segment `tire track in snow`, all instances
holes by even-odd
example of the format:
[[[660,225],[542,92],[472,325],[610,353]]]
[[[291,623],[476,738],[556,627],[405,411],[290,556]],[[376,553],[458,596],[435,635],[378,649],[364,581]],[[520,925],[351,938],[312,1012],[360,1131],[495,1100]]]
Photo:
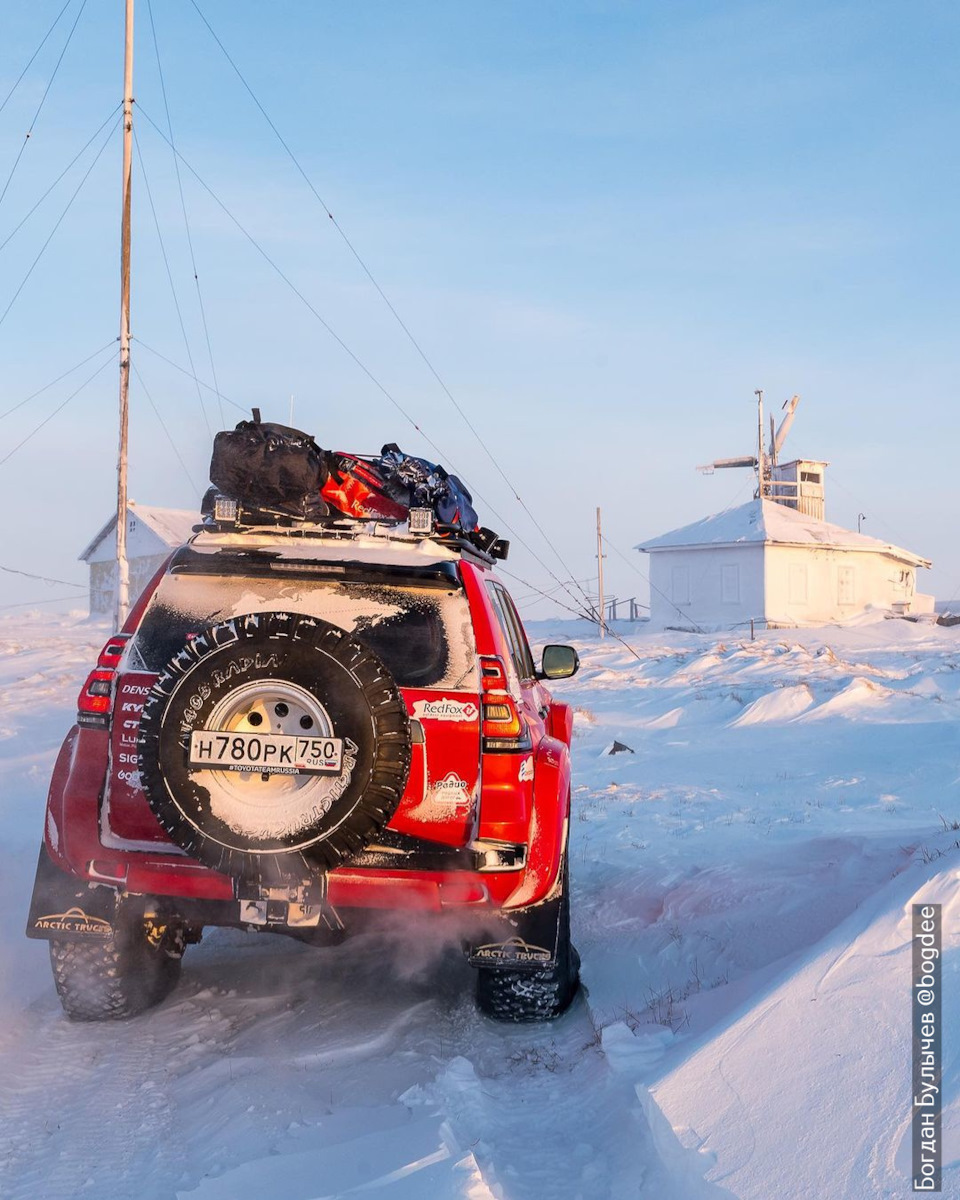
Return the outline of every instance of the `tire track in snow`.
[[[170,1200],[224,1176],[227,1192],[248,1165],[267,1162],[279,1196],[298,1165],[288,1157],[337,1163],[348,1174],[370,1167],[369,1145],[413,1116],[396,1096],[436,1074],[436,1054],[449,1039],[443,996],[452,995],[455,1009],[473,973],[462,963],[451,993],[448,964],[441,961],[417,979],[392,978],[390,989],[381,987],[387,951],[382,938],[359,936],[336,950],[323,951],[278,938],[226,933],[187,953],[182,986],[164,1004],[133,1020],[103,1025],[72,1024],[64,1018],[46,979],[42,998],[20,1013],[0,1041],[5,1070],[0,1079],[0,1195],[6,1200],[29,1200],[108,1195],[119,1200]],[[433,1162],[441,1144],[427,1145],[425,1165],[412,1160],[402,1137],[394,1136],[394,1159],[385,1160],[379,1173],[390,1188],[408,1176],[471,1179],[455,1146]]]
[[[126,1024],[121,1037],[116,1026],[72,1026],[65,1021],[56,1002],[45,997],[29,1013],[36,1018],[0,1081],[0,1110],[4,1114],[0,1170],[0,1193],[8,1200],[58,1200],[102,1193],[104,1164],[109,1164],[109,1194],[119,1200],[137,1197],[150,1200],[168,1195],[157,1180],[174,1165],[169,1156],[172,1107],[162,1083],[172,1047],[170,1037],[158,1037],[144,1021]],[[146,1157],[157,1162],[160,1172],[151,1179],[139,1168]]]
[[[461,1147],[471,1151],[487,1187],[502,1200],[619,1200],[642,1197],[671,1200],[727,1196],[726,1192],[694,1178],[689,1169],[690,1155],[678,1151],[685,1161],[682,1177],[660,1157],[639,1097],[634,1071],[614,1069],[601,1046],[586,996],[582,996],[553,1026],[501,1026],[477,1016],[461,1034],[459,1052],[439,1070],[434,1083],[408,1099],[438,1106]]]

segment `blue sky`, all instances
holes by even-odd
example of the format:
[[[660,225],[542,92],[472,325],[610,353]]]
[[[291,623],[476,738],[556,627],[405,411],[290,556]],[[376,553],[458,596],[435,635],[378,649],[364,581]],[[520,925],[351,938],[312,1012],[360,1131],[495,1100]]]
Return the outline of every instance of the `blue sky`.
[[[958,7],[941,3],[369,3],[197,0],[337,218],[578,579],[594,573],[592,529],[598,503],[613,544],[646,571],[631,545],[750,496],[747,472],[698,476],[695,464],[751,449],[757,386],[775,410],[794,391],[803,399],[787,449],[829,460],[827,518],[904,545],[935,560],[922,586],[946,600],[960,594],[954,462],[958,447]],[[175,135],[183,154],[328,322],[474,487],[559,576],[565,573],[388,312],[186,0],[152,0]],[[185,194],[220,389],[236,403],[286,420],[292,394],[296,421],[329,447],[375,450],[386,441],[435,455],[184,170]],[[117,327],[120,144],[115,134],[0,327],[0,413],[110,340]],[[114,489],[116,373],[111,365],[0,468],[0,497],[6,517],[2,565],[83,582],[76,556],[111,512]],[[134,178],[134,360],[187,468],[183,469],[137,379],[133,388],[131,495],[142,502],[190,508],[205,478],[216,405],[201,414],[195,386],[144,347],[188,363],[140,167]],[[121,99],[122,1],[89,3],[0,209],[0,242]],[[146,0],[137,0],[137,131],[197,373],[211,377],[170,153],[146,118],[166,127]],[[90,151],[0,253],[0,314],[8,304],[93,156]],[[0,181],[6,177],[81,0],[76,1],[0,116]],[[7,92],[63,2],[9,0],[0,47],[0,100]],[[87,378],[81,371],[0,421],[0,459]],[[65,592],[0,575],[0,605],[52,598]],[[611,550],[608,587],[622,596],[645,593],[645,581]],[[518,546],[508,567],[539,586],[554,586],[545,569]]]

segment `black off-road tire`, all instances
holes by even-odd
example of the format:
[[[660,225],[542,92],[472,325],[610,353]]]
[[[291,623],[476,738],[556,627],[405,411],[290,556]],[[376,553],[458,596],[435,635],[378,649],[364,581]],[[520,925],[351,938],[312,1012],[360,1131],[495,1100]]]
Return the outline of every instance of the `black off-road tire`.
[[[171,992],[179,981],[181,970],[181,955],[169,952],[169,941],[154,946],[147,937],[142,920],[123,923],[110,938],[77,941],[51,940],[49,944],[50,959],[56,987],[65,1015],[74,1021],[96,1021],[122,1019],[134,1016],[157,1004]]]
[[[479,1010],[496,1020],[516,1022],[537,1022],[551,1020],[562,1014],[572,1002],[578,992],[580,958],[571,941],[570,926],[569,874],[565,861],[563,870],[560,895],[552,902],[557,908],[556,961],[550,968],[479,968],[476,997]],[[518,922],[519,934],[523,937],[525,924],[522,914]]]
[[[285,611],[243,615],[210,627],[190,639],[160,675],[145,703],[139,726],[138,745],[142,784],[151,808],[169,837],[192,857],[225,874],[263,887],[310,881],[320,872],[332,869],[365,847],[385,827],[400,802],[409,772],[412,750],[409,718],[397,684],[378,657],[346,632],[319,618]],[[237,777],[189,766],[191,732],[212,728],[240,732],[243,715],[222,717],[238,696],[273,689],[299,694],[330,726],[321,736],[343,739],[344,765],[339,776],[273,775],[263,786],[274,787],[284,778],[296,779],[295,788],[317,788],[316,780],[330,779],[333,791],[318,801],[293,799],[289,825],[273,816],[265,796],[262,829],[251,816],[247,828],[215,799]],[[273,707],[289,715],[294,700]],[[248,803],[246,811],[256,813],[256,803]]]

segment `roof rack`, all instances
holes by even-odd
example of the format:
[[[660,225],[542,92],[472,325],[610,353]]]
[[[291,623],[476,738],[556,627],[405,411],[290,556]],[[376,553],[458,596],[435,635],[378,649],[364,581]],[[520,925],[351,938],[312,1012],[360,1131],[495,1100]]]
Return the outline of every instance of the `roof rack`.
[[[488,528],[481,527],[473,531],[437,522],[431,509],[410,509],[410,520],[379,518],[363,520],[338,514],[300,517],[279,510],[260,507],[246,511],[240,502],[216,495],[210,508],[204,505],[203,521],[193,527],[195,533],[247,534],[288,539],[319,539],[348,542],[364,537],[373,537],[406,544],[418,544],[428,540],[486,563],[507,559],[510,543]]]

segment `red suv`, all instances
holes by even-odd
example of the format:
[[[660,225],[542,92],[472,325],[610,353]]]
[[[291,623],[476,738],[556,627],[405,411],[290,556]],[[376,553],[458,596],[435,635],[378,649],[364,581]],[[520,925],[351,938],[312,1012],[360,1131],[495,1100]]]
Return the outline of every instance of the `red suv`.
[[[468,540],[413,535],[395,527],[344,521],[296,528],[255,528],[212,522],[174,553],[140,598],[121,632],[108,640],[79,697],[77,724],[68,733],[54,769],[27,934],[48,940],[56,987],[68,1017],[89,1021],[133,1015],[162,999],[177,981],[183,950],[209,926],[253,928],[326,944],[349,930],[352,909],[472,910],[483,918],[469,947],[481,1010],[503,1020],[539,1020],[562,1013],[577,992],[579,959],[571,944],[567,858],[572,710],[552,698],[542,681],[571,676],[580,665],[572,647],[548,646],[536,668],[516,608],[493,569],[506,544],[480,549]]]

